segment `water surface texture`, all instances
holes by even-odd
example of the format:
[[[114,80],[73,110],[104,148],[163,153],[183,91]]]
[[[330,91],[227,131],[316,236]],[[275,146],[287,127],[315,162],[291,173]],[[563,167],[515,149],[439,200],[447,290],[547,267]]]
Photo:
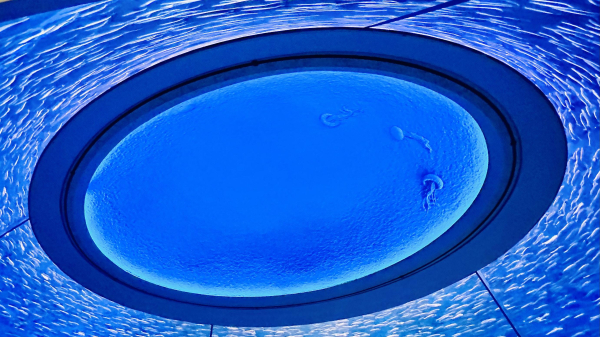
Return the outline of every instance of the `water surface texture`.
[[[265,77],[228,86],[202,95],[173,107],[134,130],[107,155],[92,178],[85,199],[86,223],[92,238],[103,253],[117,265],[132,274],[155,284],[188,292],[219,296],[269,296],[318,290],[363,277],[392,265],[419,250],[443,233],[464,214],[479,192],[487,173],[488,155],[483,133],[469,113],[447,98],[429,89],[401,80],[381,75],[347,72],[310,71]]]
[[[523,0],[471,0],[463,4],[380,27],[434,36],[479,50],[513,67],[537,85],[549,98],[562,119],[569,142],[570,161],[562,188],[553,206],[528,236],[504,256],[480,272],[522,336],[596,336],[600,335],[599,282],[599,159],[599,110],[600,8],[597,0],[555,1]],[[30,175],[44,146],[64,122],[91,100],[112,86],[144,68],[195,47],[227,39],[280,29],[323,26],[366,26],[428,7],[436,3],[428,1],[306,1],[106,1],[0,24],[0,117],[1,195],[0,234],[27,220],[27,194]],[[202,330],[208,335],[207,326],[184,323],[145,314],[117,305],[86,290],[59,271],[43,253],[26,223],[0,239],[0,329],[6,336],[202,336]],[[215,334],[233,336],[514,336],[514,332],[476,278],[471,277],[423,298],[380,313],[322,324],[264,329],[215,327]]]

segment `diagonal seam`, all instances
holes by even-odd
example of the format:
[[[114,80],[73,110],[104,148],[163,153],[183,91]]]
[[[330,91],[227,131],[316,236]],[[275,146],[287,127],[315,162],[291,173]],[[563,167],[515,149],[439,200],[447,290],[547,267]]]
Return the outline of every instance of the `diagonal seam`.
[[[493,300],[500,310],[509,324],[510,325],[517,336],[518,337],[522,337],[522,336],[518,331],[516,327],[511,320],[508,315],[505,309],[502,305],[496,298],[490,288],[488,283],[487,282],[479,272],[480,271],[476,271],[476,274],[481,282],[484,286]]]
[[[30,220],[29,219],[28,217],[22,221],[15,226],[11,228],[2,234],[0,235],[0,239],[1,239],[5,236],[12,232],[14,230],[18,228]]]
[[[443,3],[430,7],[408,14],[394,18],[379,22],[369,26],[364,28],[372,28],[383,25],[413,17],[446,8],[460,4],[470,0],[450,0],[450,1]]]

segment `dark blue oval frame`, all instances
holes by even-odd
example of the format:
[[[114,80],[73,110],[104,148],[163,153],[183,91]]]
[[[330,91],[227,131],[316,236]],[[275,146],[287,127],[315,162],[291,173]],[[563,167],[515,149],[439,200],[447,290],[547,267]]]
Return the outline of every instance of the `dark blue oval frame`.
[[[496,259],[518,242],[541,218],[554,199],[562,182],[567,160],[567,146],[562,124],[552,105],[538,88],[513,69],[481,53],[449,42],[413,34],[367,29],[338,28],[284,31],[239,39],[198,49],[158,64],[118,84],[84,107],[55,135],[39,159],[30,185],[29,214],[35,235],[45,251],[61,270],[87,288],[111,300],[134,309],[178,320],[232,326],[273,326],[306,324],[341,319],[370,313],[394,307],[429,294],[462,279]],[[490,159],[488,173],[481,192],[466,213],[445,233],[420,251],[390,267],[360,279],[318,291],[270,297],[223,297],[192,294],[165,288],[142,280],[122,270],[102,254],[91,239],[85,223],[83,203],[89,181],[101,161],[116,144],[137,127],[163,111],[194,96],[245,80],[282,73],[308,70],[340,70],[373,73],[395,77],[424,86],[452,99],[468,111],[479,124],[486,138]]]

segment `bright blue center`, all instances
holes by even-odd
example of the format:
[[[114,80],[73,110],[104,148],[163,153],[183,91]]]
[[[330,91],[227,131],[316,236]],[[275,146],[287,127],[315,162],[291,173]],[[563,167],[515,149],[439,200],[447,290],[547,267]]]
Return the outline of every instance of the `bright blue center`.
[[[381,270],[413,254],[438,237],[462,216],[480,191],[487,172],[488,156],[484,136],[474,119],[461,107],[446,97],[418,85],[385,76],[350,72],[321,71],[292,73],[261,78],[232,85],[198,96],[168,110],[139,127],[118,144],[103,161],[93,176],[85,198],[85,216],[91,237],[103,253],[118,266],[137,277],[161,286],[187,292],[219,296],[269,296],[313,291],[348,282]]]

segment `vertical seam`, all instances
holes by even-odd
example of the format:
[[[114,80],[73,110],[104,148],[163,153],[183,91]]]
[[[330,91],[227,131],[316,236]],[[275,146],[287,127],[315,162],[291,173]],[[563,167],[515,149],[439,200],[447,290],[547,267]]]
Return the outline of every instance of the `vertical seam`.
[[[497,300],[495,296],[491,290],[488,283],[487,282],[480,273],[479,271],[476,271],[476,274],[483,285],[495,303],[498,307],[505,318],[517,336],[518,337],[522,337],[522,336],[519,332],[516,327],[513,323],[511,319],[510,319],[506,310],[501,303]]]

